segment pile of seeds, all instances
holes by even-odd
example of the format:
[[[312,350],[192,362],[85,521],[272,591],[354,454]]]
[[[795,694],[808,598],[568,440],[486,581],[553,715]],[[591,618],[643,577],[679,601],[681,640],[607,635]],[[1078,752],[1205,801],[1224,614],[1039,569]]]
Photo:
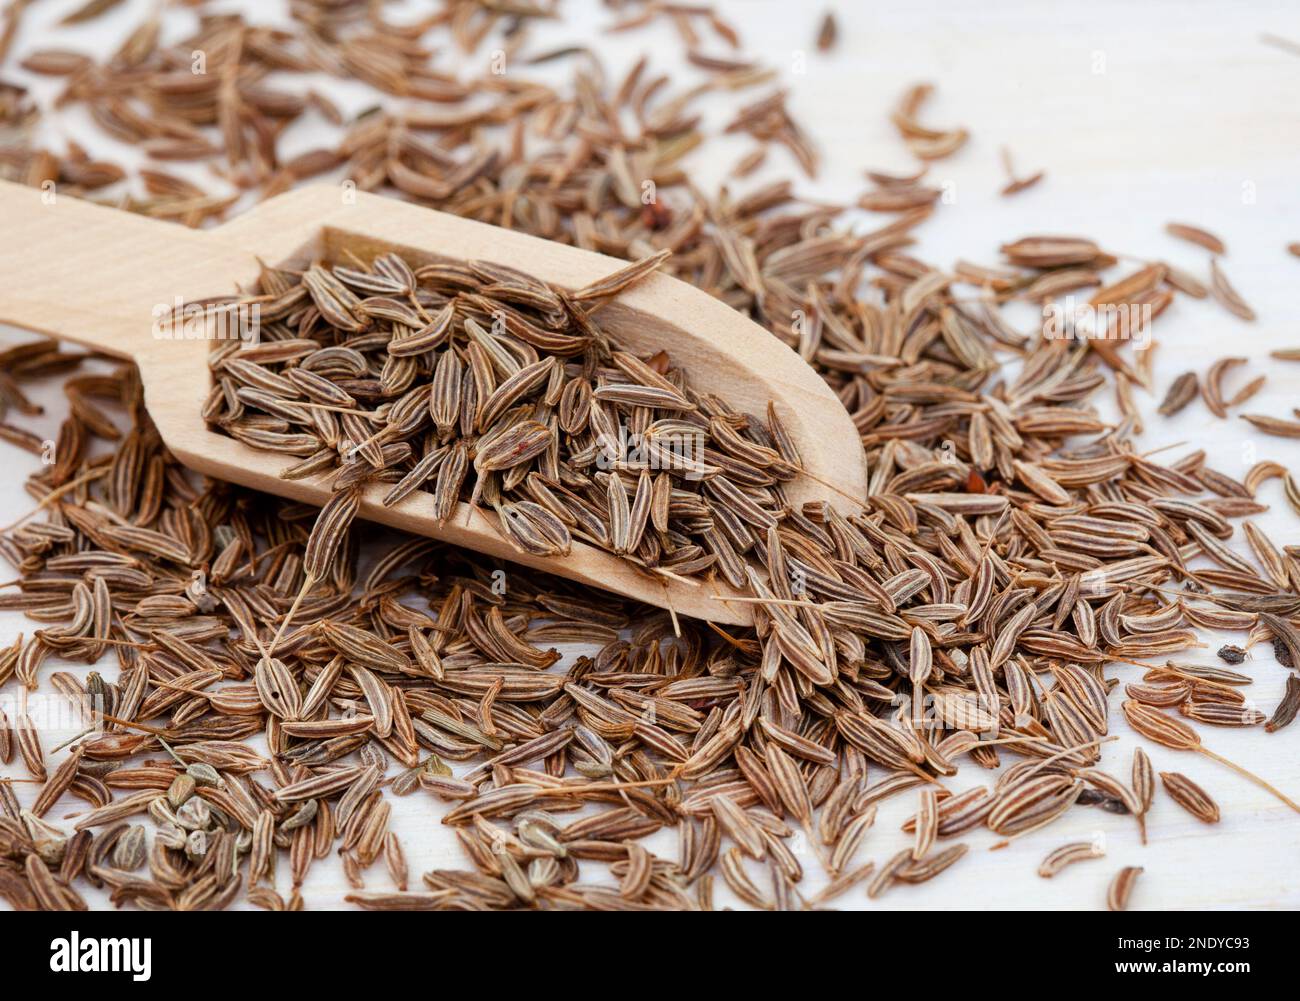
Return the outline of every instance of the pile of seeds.
[[[331,481],[341,507],[353,515],[361,485],[374,481],[393,483],[383,502],[392,505],[420,488],[433,493],[437,519],[449,519],[460,499],[494,508],[504,535],[520,549],[542,557],[567,555],[574,537],[629,559],[639,567],[679,579],[718,573],[736,588],[747,584],[743,555],[783,516],[780,482],[793,477],[799,459],[773,407],[763,423],[732,410],[716,396],[695,394],[663,353],[646,361],[614,347],[599,327],[598,307],[657,266],[663,251],[569,296],[515,270],[487,264],[426,266],[415,271],[397,255],[383,254],[370,267],[312,266],[302,275],[266,270],[258,297],[264,328],[257,344],[231,343],[212,357],[216,380],[204,415],[212,425],[253,447],[305,457],[282,475],[296,479],[338,467]]]
[[[933,268],[904,251],[936,203],[917,178],[874,177],[873,208],[898,212],[888,225],[857,235],[829,208],[798,203],[788,182],[709,200],[685,183],[682,158],[702,142],[694,101],[770,82],[772,74],[706,47],[735,44],[738,34],[704,6],[630,2],[617,29],[670,19],[708,79],[677,93],[643,61],[612,78],[585,48],[532,57],[577,60],[572,88],[555,90],[512,72],[466,80],[433,68],[429,51],[447,41],[473,52],[500,28],[507,60],[524,62],[532,4],[457,0],[417,25],[393,26],[374,3],[299,3],[291,32],[216,15],[174,46],[151,20],[103,65],[51,51],[27,56],[28,69],[68,76],[66,102],[86,102],[99,125],[162,160],[213,160],[234,194],[214,194],[153,168],[122,207],[195,224],[221,215],[244,189],[267,194],[340,166],[356,184],[641,263],[574,298],[511,271],[411,267],[391,256],[262,274],[265,342],[215,353],[208,420],[249,444],[300,455],[303,474],[335,469],[336,499],[319,511],[187,475],[160,445],[132,370],[82,375],[79,356],[40,341],[0,353],[4,409],[30,413],[22,382],[65,372],[69,409],[50,464],[28,481],[42,513],[0,533],[0,554],[20,576],[0,601],[42,623],[0,656],[0,684],[58,693],[82,713],[86,731],[57,766],[27,718],[0,719],[0,761],[20,759],[37,792],[24,809],[9,779],[0,783],[0,892],[14,907],[84,907],[78,885],[107,887],[115,904],[149,908],[298,907],[313,862],[337,851],[362,908],[710,908],[715,876],[752,907],[819,908],[858,886],[871,897],[938,876],[967,852],[959,836],[980,826],[1013,838],[1087,805],[1131,815],[1143,832],[1156,787],[1153,764],[1138,750],[1127,781],[1102,769],[1114,661],[1146,666],[1122,705],[1130,726],[1155,744],[1217,757],[1190,725],[1284,727],[1300,705],[1297,677],[1271,720],[1244,705],[1239,671],[1175,659],[1198,642],[1197,628],[1243,632],[1242,649],[1271,640],[1283,665],[1300,663],[1300,553],[1244,526],[1254,562],[1225,546],[1264,480],[1290,474],[1264,461],[1238,483],[1193,453],[1166,465],[1134,448],[1133,389],[1150,388],[1149,351],[1129,360],[1124,311],[1107,339],[1019,334],[998,307],[1095,287],[1093,303],[1164,309],[1189,281],[1159,262],[1108,281],[1119,261],[1086,238],[1028,237],[1004,245],[1005,265]],[[779,484],[799,472],[774,416],[737,415],[660,357],[636,358],[601,334],[591,307],[656,264],[746,312],[797,350],[834,388],[861,432],[871,480],[857,510],[786,504]],[[556,554],[577,537],[655,570],[732,579],[758,599],[755,630],[720,630],[415,538],[396,538],[353,522],[357,485],[370,480],[494,506],[518,546]],[[360,116],[338,146],[282,163],[276,137],[308,113],[342,119],[323,97],[270,89],[266,76],[313,70],[359,79],[409,106]],[[422,796],[459,837],[471,867],[409,875],[388,796]],[[74,193],[107,189],[124,175],[88,152],[0,151],[5,174]],[[817,156],[777,90],[739,108],[729,130],[787,150],[811,173]],[[685,434],[701,448],[699,470],[601,464],[623,429]],[[916,796],[912,847],[888,859],[867,860],[877,803],[899,793]],[[968,134],[919,124],[923,86],[905,93],[894,123],[923,160],[951,154]],[[1210,795],[1176,772],[1159,773],[1170,797],[1207,823],[1219,817]],[[817,896],[799,892],[805,861],[789,844],[802,831],[830,882]],[[1110,427],[1087,403],[1111,370],[1125,420]],[[34,114],[19,89],[4,87],[0,115],[17,128]],[[1140,869],[1126,867],[1097,901],[1125,907]],[[1044,877],[1098,850],[1069,844],[1042,862]],[[675,826],[676,857],[656,857],[640,841]],[[47,659],[94,665],[113,655],[118,675],[44,667]],[[953,783],[960,765],[995,769],[1015,757],[991,782]],[[603,643],[564,668],[551,643]],[[5,438],[40,454],[41,439],[5,422]],[[206,74],[189,73],[192,52],[206,53]],[[52,811],[80,799],[69,826]]]

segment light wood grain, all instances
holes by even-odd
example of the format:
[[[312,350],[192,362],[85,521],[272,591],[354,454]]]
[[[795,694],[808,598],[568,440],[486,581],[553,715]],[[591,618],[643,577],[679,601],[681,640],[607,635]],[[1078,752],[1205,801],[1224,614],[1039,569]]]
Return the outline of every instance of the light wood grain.
[[[279,196],[212,232],[198,232],[61,196],[49,201],[40,191],[0,182],[0,212],[10,224],[12,237],[0,250],[0,321],[77,342],[139,363],[147,406],[167,447],[186,465],[208,475],[301,501],[322,505],[329,495],[329,475],[306,480],[281,480],[279,473],[298,460],[260,451],[209,430],[199,413],[210,384],[205,341],[153,337],[155,310],[176,302],[193,303],[249,287],[262,261],[302,266],[318,257],[339,261],[347,251],[364,260],[395,250],[414,263],[479,260],[520,269],[565,290],[575,290],[624,266],[623,261],[342,187],[312,186]],[[791,349],[730,307],[684,282],[657,273],[602,308],[598,322],[626,349],[644,354],[667,350],[674,362],[701,379],[700,388],[718,394],[738,409],[761,415],[771,399],[792,434],[808,473],[786,488],[793,504],[825,499],[841,507],[865,494],[865,468],[856,428],[833,392]],[[649,573],[594,547],[576,543],[566,558],[542,558],[518,551],[499,530],[494,517],[463,504],[445,523],[434,519],[432,496],[421,491],[388,508],[380,502],[388,488],[378,483],[367,489],[360,516],[519,563],[689,615],[737,625],[751,621],[750,605],[719,600],[737,595],[722,582],[697,583]]]

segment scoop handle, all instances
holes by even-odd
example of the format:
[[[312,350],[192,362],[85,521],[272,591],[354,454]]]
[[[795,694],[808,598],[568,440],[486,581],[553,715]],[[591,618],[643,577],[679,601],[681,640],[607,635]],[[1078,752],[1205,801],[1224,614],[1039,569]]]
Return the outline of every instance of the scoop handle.
[[[72,341],[120,358],[139,360],[157,338],[164,317],[181,304],[231,292],[230,276],[246,269],[252,254],[230,247],[210,234],[60,194],[56,188],[40,189],[0,181],[0,322]]]

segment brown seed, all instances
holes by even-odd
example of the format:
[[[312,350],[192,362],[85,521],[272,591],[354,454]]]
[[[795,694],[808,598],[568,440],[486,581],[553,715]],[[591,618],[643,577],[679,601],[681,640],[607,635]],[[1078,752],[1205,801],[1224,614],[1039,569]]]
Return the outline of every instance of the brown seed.
[[[360,487],[353,487],[339,493],[334,494],[321,510],[308,541],[303,560],[303,570],[309,579],[318,581],[324,579],[354,517],[359,509],[360,497]]]
[[[1107,896],[1107,908],[1111,911],[1123,911],[1127,909],[1129,900],[1138,877],[1145,870],[1141,867],[1128,866],[1121,869],[1113,879],[1108,889]]]
[[[834,47],[838,32],[836,20],[832,12],[827,12],[821,20],[816,39],[816,46],[818,51],[825,52],[829,51]]]
[[[911,852],[912,861],[919,862],[926,856],[933,844],[938,830],[937,798],[933,788],[921,789],[916,825],[915,839]]]
[[[1268,434],[1290,438],[1300,438],[1300,422],[1295,422],[1258,414],[1245,414],[1241,417],[1260,430]]]
[[[1273,715],[1265,725],[1266,731],[1271,733],[1288,725],[1293,721],[1300,707],[1300,677],[1295,674],[1291,674],[1287,676],[1285,693]]]
[[[1245,302],[1238,293],[1230,284],[1215,260],[1211,260],[1211,291],[1215,299],[1233,314],[1244,320],[1253,321],[1256,317],[1255,313]]]
[[[1231,367],[1244,364],[1247,359],[1240,357],[1231,357],[1218,360],[1211,366],[1201,387],[1203,397],[1207,406],[1216,416],[1223,418],[1227,416],[1225,403],[1222,394],[1221,381],[1227,370]]]
[[[926,858],[901,867],[897,872],[895,878],[899,881],[916,884],[926,882],[935,877],[966,855],[970,847],[965,844],[958,844],[929,854]]]
[[[1169,234],[1196,244],[1208,250],[1212,253],[1221,255],[1226,254],[1226,247],[1220,239],[1203,229],[1186,224],[1176,223],[1168,223],[1165,228]]]
[[[1184,373],[1175,379],[1158,409],[1159,413],[1165,416],[1171,416],[1182,410],[1197,394],[1199,386],[1198,379],[1195,372],[1189,372]]]
[[[1137,732],[1164,746],[1184,750],[1193,749],[1199,746],[1200,742],[1195,732],[1181,722],[1132,700],[1126,700],[1121,707],[1128,722]]]
[[[1040,865],[1038,871],[1040,877],[1051,878],[1068,866],[1076,862],[1102,857],[1104,853],[1095,842],[1077,842],[1067,844],[1049,853]]]
[[[1219,822],[1220,811],[1217,805],[1202,788],[1184,775],[1174,772],[1160,772],[1160,780],[1173,800],[1198,819],[1207,824]]]
[[[1137,813],[1143,843],[1146,843],[1146,816],[1150,809],[1154,794],[1154,769],[1147,754],[1140,748],[1134,748],[1131,772],[1131,787],[1140,808]]]
[[[896,880],[900,871],[913,861],[911,849],[904,849],[893,856],[872,876],[867,889],[867,896],[872,899],[876,898]]]

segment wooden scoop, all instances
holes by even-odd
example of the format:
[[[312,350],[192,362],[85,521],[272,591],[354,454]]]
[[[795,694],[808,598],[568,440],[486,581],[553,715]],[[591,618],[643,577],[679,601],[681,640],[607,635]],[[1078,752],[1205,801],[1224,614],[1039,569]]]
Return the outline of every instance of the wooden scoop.
[[[139,365],[147,407],[167,448],[184,464],[206,475],[319,506],[329,498],[328,474],[311,480],[284,480],[278,474],[298,459],[256,449],[208,429],[199,412],[212,384],[207,362],[210,344],[159,335],[159,318],[179,304],[197,304],[253,287],[260,263],[302,268],[313,260],[340,261],[347,250],[366,262],[382,252],[398,252],[414,265],[479,260],[513,267],[566,290],[575,290],[626,265],[624,261],[339,186],[310,186],[273,198],[217,229],[200,231],[0,181],[0,321],[72,341]],[[866,469],[857,429],[836,396],[809,366],[778,339],[710,295],[666,275],[654,274],[620,295],[600,312],[600,324],[627,350],[643,355],[663,350],[703,388],[741,410],[762,415],[770,399],[796,442],[808,473],[787,486],[792,503],[824,499],[851,510],[850,498],[866,498]],[[390,508],[380,502],[389,485],[370,486],[359,512],[365,518],[522,564],[699,618],[738,625],[751,621],[750,604],[718,600],[737,596],[723,581],[687,582],[637,568],[619,557],[576,541],[567,557],[543,558],[514,549],[490,515],[462,504],[449,520],[435,521],[431,495],[418,491]]]

